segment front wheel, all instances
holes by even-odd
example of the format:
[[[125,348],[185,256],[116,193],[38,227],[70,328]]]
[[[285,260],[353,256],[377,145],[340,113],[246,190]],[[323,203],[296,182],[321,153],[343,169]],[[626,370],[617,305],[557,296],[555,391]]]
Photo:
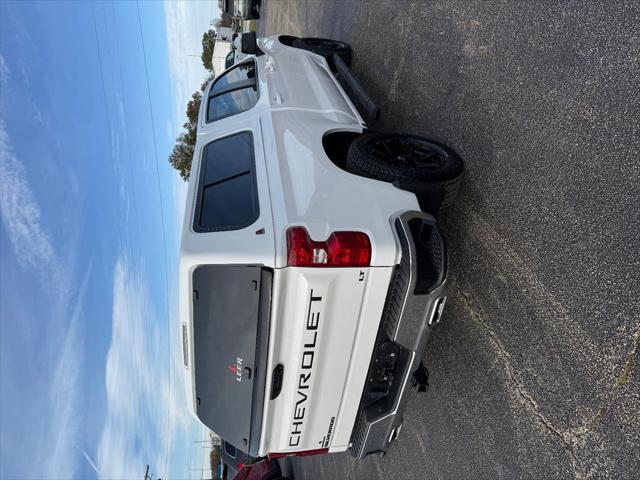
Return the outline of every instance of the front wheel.
[[[400,181],[407,181],[433,183],[440,185],[444,192],[444,196],[441,207],[445,208],[451,204],[455,198],[464,169],[463,163],[459,156],[451,149],[441,144],[420,136],[400,134],[373,133],[356,138],[350,145],[347,157],[346,168],[350,172],[366,177],[389,182]]]
[[[299,38],[293,41],[292,46],[296,48],[307,50],[320,55],[329,60],[330,60],[333,54],[337,53],[347,65],[350,65],[351,59],[351,49],[350,45],[340,41],[330,39],[310,37],[306,37],[304,38]]]

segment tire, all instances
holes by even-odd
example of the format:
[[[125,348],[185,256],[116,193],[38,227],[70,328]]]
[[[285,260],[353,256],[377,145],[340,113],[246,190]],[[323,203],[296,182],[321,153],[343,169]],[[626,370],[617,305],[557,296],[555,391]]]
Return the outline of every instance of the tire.
[[[403,180],[433,183],[440,185],[444,191],[444,197],[440,208],[445,208],[452,204],[456,196],[464,168],[464,164],[458,155],[451,149],[441,144],[420,136],[401,134],[373,133],[356,138],[351,144],[347,155],[346,168],[349,172],[362,176],[388,182]]]
[[[307,50],[320,55],[329,60],[335,52],[337,53],[348,66],[351,62],[351,49],[350,45],[340,41],[329,39],[310,37],[306,37],[304,38],[299,38],[293,41],[292,46],[296,48]]]

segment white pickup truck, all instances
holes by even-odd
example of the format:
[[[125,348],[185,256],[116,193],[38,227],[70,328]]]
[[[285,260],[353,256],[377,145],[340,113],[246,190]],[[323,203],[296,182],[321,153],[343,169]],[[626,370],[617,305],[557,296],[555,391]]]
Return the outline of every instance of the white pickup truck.
[[[204,92],[186,206],[180,257],[180,318],[186,385],[194,414],[209,428],[250,457],[315,454],[350,450],[355,457],[385,452],[399,433],[410,386],[425,390],[428,376],[421,362],[429,333],[440,322],[446,298],[447,251],[434,214],[452,201],[464,167],[459,157],[445,146],[418,136],[370,132],[366,121],[377,118],[379,110],[348,68],[352,50],[343,42],[280,35],[257,39],[253,33],[242,36],[242,50],[248,57],[219,75]]]

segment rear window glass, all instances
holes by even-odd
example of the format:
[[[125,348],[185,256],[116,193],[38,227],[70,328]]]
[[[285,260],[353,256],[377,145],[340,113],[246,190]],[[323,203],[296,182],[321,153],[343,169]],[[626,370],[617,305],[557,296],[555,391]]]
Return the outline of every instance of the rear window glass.
[[[204,232],[242,229],[256,221],[259,215],[259,207],[255,174],[255,166],[253,150],[253,140],[251,132],[242,132],[209,143],[204,149],[199,179],[194,228],[196,232]]]
[[[207,123],[248,110],[255,105],[259,97],[256,74],[255,62],[251,60],[240,64],[236,66],[218,78],[212,86],[209,92],[207,105],[206,118]]]
[[[239,65],[218,78],[213,85],[210,93],[214,94],[226,89],[233,84],[248,80],[255,80],[256,74],[254,61],[240,63]]]
[[[257,92],[253,87],[249,87],[222,94],[210,98],[207,113],[207,123],[232,115],[248,110],[256,103],[258,98]]]

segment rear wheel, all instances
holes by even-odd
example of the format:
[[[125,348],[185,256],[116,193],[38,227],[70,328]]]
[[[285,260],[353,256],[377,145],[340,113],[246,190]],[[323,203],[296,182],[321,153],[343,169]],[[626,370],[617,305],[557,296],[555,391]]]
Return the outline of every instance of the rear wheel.
[[[403,180],[407,181],[433,183],[440,185],[444,191],[444,197],[442,203],[443,208],[449,206],[455,198],[464,169],[463,163],[459,156],[451,149],[443,145],[423,137],[413,135],[399,134],[373,133],[359,137],[352,142],[347,156],[346,169],[355,174],[379,180],[391,182]]]
[[[328,59],[330,59],[334,53],[337,53],[347,65],[350,65],[351,59],[351,47],[346,43],[339,41],[330,39],[310,37],[306,37],[304,38],[299,38],[293,41],[292,46],[296,48],[307,50],[320,55]]]

